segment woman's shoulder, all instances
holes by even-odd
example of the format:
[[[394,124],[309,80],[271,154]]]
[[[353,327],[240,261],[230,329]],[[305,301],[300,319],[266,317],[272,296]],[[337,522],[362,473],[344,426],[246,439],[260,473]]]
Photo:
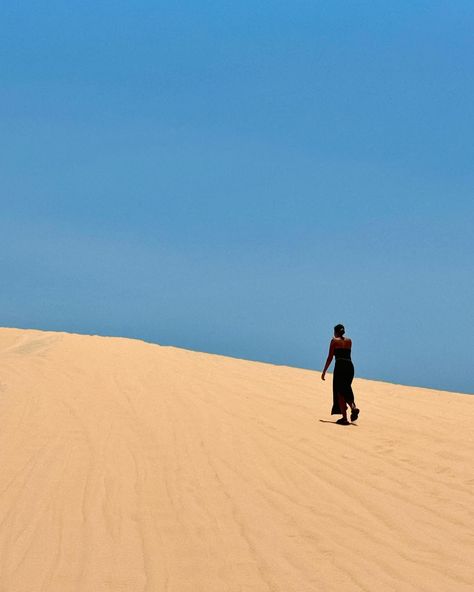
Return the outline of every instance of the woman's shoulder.
[[[339,338],[334,337],[333,339],[332,337],[331,343],[337,346],[347,347],[351,347],[352,343],[351,339],[347,337]]]

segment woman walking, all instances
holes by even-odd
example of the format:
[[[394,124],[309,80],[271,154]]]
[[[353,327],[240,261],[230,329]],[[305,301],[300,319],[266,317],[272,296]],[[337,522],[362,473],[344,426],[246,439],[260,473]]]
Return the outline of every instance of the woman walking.
[[[334,337],[331,341],[328,355],[324,369],[321,376],[322,380],[325,380],[325,374],[335,356],[336,360],[333,376],[333,404],[331,414],[342,414],[342,417],[336,423],[344,425],[349,425],[350,423],[347,418],[347,405],[349,405],[351,412],[350,418],[352,422],[356,421],[359,414],[359,409],[355,406],[354,397],[351,384],[354,376],[354,368],[351,358],[351,353],[352,343],[351,339],[344,337],[345,329],[341,323],[334,327]]]

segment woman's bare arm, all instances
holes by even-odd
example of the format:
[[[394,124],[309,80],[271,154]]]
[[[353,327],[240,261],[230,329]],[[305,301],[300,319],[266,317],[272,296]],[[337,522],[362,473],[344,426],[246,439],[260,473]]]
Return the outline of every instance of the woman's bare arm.
[[[332,361],[334,354],[334,345],[335,347],[334,339],[332,339],[330,345],[328,356],[321,376],[322,380],[325,380],[325,376],[326,372]]]

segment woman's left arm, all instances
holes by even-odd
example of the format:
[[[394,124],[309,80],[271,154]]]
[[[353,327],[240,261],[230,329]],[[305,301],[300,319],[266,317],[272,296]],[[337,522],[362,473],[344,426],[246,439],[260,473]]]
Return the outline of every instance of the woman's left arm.
[[[330,345],[328,356],[320,379],[325,380],[325,376],[326,372],[332,361],[334,354],[334,341],[332,338]]]

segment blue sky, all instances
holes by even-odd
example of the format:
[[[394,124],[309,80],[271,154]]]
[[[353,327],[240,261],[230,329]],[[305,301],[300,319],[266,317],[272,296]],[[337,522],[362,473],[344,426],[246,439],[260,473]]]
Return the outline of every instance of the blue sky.
[[[6,0],[0,9],[0,172],[1,176],[0,325],[128,336],[210,352],[317,369],[323,366],[333,325],[342,321],[353,339],[356,375],[380,380],[474,393],[474,370],[469,335],[473,328],[473,259],[474,5],[470,2],[418,1],[402,2],[216,2],[13,2]]]

